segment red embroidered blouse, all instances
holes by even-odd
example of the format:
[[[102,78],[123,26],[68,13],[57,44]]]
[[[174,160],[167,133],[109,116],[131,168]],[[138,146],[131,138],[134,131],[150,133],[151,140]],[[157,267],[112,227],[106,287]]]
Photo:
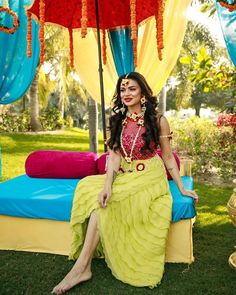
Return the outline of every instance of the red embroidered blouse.
[[[136,122],[129,118],[127,118],[127,123],[124,127],[122,139],[122,143],[125,150],[128,156],[130,156],[131,150],[132,145],[139,128],[139,127]],[[132,159],[135,160],[148,159],[152,157],[156,154],[156,151],[154,147],[154,143],[151,143],[151,147],[153,147],[153,151],[151,151],[147,150],[144,155],[141,151],[141,148],[145,145],[145,141],[143,140],[142,135],[145,131],[145,127],[143,126],[142,126],[134,147],[132,155]],[[123,157],[125,157],[123,150],[120,147],[120,152]]]

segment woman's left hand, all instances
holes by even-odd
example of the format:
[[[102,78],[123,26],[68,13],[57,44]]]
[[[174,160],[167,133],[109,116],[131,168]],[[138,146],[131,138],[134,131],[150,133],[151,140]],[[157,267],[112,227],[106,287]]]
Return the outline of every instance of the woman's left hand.
[[[199,198],[196,192],[191,190],[187,190],[184,188],[180,190],[181,194],[185,196],[193,198],[196,203],[198,203],[199,199]]]

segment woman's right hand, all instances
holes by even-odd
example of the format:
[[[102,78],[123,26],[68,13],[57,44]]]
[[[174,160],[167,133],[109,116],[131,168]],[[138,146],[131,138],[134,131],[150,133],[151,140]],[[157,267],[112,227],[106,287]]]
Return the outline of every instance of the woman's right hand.
[[[107,206],[107,204],[111,196],[112,189],[110,188],[112,187],[105,187],[98,195],[98,201],[100,205],[102,208],[106,208]]]

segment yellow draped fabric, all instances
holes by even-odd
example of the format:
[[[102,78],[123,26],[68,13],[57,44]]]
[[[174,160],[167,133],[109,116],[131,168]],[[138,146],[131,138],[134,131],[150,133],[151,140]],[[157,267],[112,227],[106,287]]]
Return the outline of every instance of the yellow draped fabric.
[[[0,215],[0,250],[11,250],[24,251],[48,253],[66,255],[68,255],[71,243],[71,230],[69,222],[65,222],[61,221],[44,219],[24,218]],[[192,263],[194,260],[193,254],[192,231],[192,225],[193,221],[190,219],[185,219],[171,224],[170,230],[168,235],[168,239],[166,253],[165,261],[175,263]]]
[[[159,61],[157,53],[155,22],[153,17],[139,27],[138,54],[138,66],[136,70],[144,75],[149,83],[155,94],[159,92],[165,83],[177,60],[185,33],[187,22],[186,15],[186,11],[192,0],[168,0],[166,3],[164,17],[164,41],[163,60]],[[74,31],[73,36],[74,54],[75,68],[79,74],[82,82],[90,94],[96,101],[100,102],[100,92],[98,66],[98,58],[96,36],[93,30],[89,30],[86,38],[81,38],[80,31]],[[116,72],[107,36],[107,64],[103,68],[104,79],[105,99],[107,104],[109,104],[114,93],[116,81],[118,77]]]

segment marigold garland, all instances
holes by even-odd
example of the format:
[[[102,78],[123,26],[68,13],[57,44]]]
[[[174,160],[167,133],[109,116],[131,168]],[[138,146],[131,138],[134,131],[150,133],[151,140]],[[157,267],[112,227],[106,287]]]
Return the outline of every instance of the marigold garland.
[[[11,28],[9,28],[0,24],[0,31],[2,31],[8,34],[12,34],[16,31],[19,26],[19,20],[17,14],[15,13],[7,7],[4,7],[0,6],[0,13],[3,12],[5,12],[10,15],[13,16],[13,27]]]
[[[45,15],[45,0],[40,0],[39,5],[39,19],[40,27],[39,31],[40,49],[40,62],[41,64],[44,60],[44,33]]]
[[[103,60],[103,64],[106,65],[107,61],[107,53],[106,38],[106,32],[104,28],[102,31],[102,46]]]
[[[130,17],[131,35],[131,39],[133,42],[133,47],[134,61],[134,65],[137,66],[137,32],[136,15],[136,0],[130,0]]]
[[[32,14],[29,12],[27,12],[27,57],[31,57],[32,55]]]
[[[157,5],[157,11],[155,15],[156,23],[156,33],[157,47],[159,60],[162,60],[162,49],[164,48],[163,35],[163,17],[165,4],[165,0],[158,0]]]
[[[138,63],[137,56],[137,45],[138,41],[137,38],[134,40],[132,40],[133,44],[133,48],[134,60],[134,67],[136,68]]]
[[[236,10],[236,3],[230,4],[231,3],[227,3],[229,2],[225,0],[217,0],[220,4],[221,6],[226,8],[231,12],[234,10]]]
[[[88,21],[87,14],[87,0],[82,0],[81,16],[81,37],[84,38],[87,34],[87,19]]]
[[[70,53],[70,63],[72,68],[74,68],[74,54],[73,39],[73,31],[70,27],[69,29],[69,37]]]

